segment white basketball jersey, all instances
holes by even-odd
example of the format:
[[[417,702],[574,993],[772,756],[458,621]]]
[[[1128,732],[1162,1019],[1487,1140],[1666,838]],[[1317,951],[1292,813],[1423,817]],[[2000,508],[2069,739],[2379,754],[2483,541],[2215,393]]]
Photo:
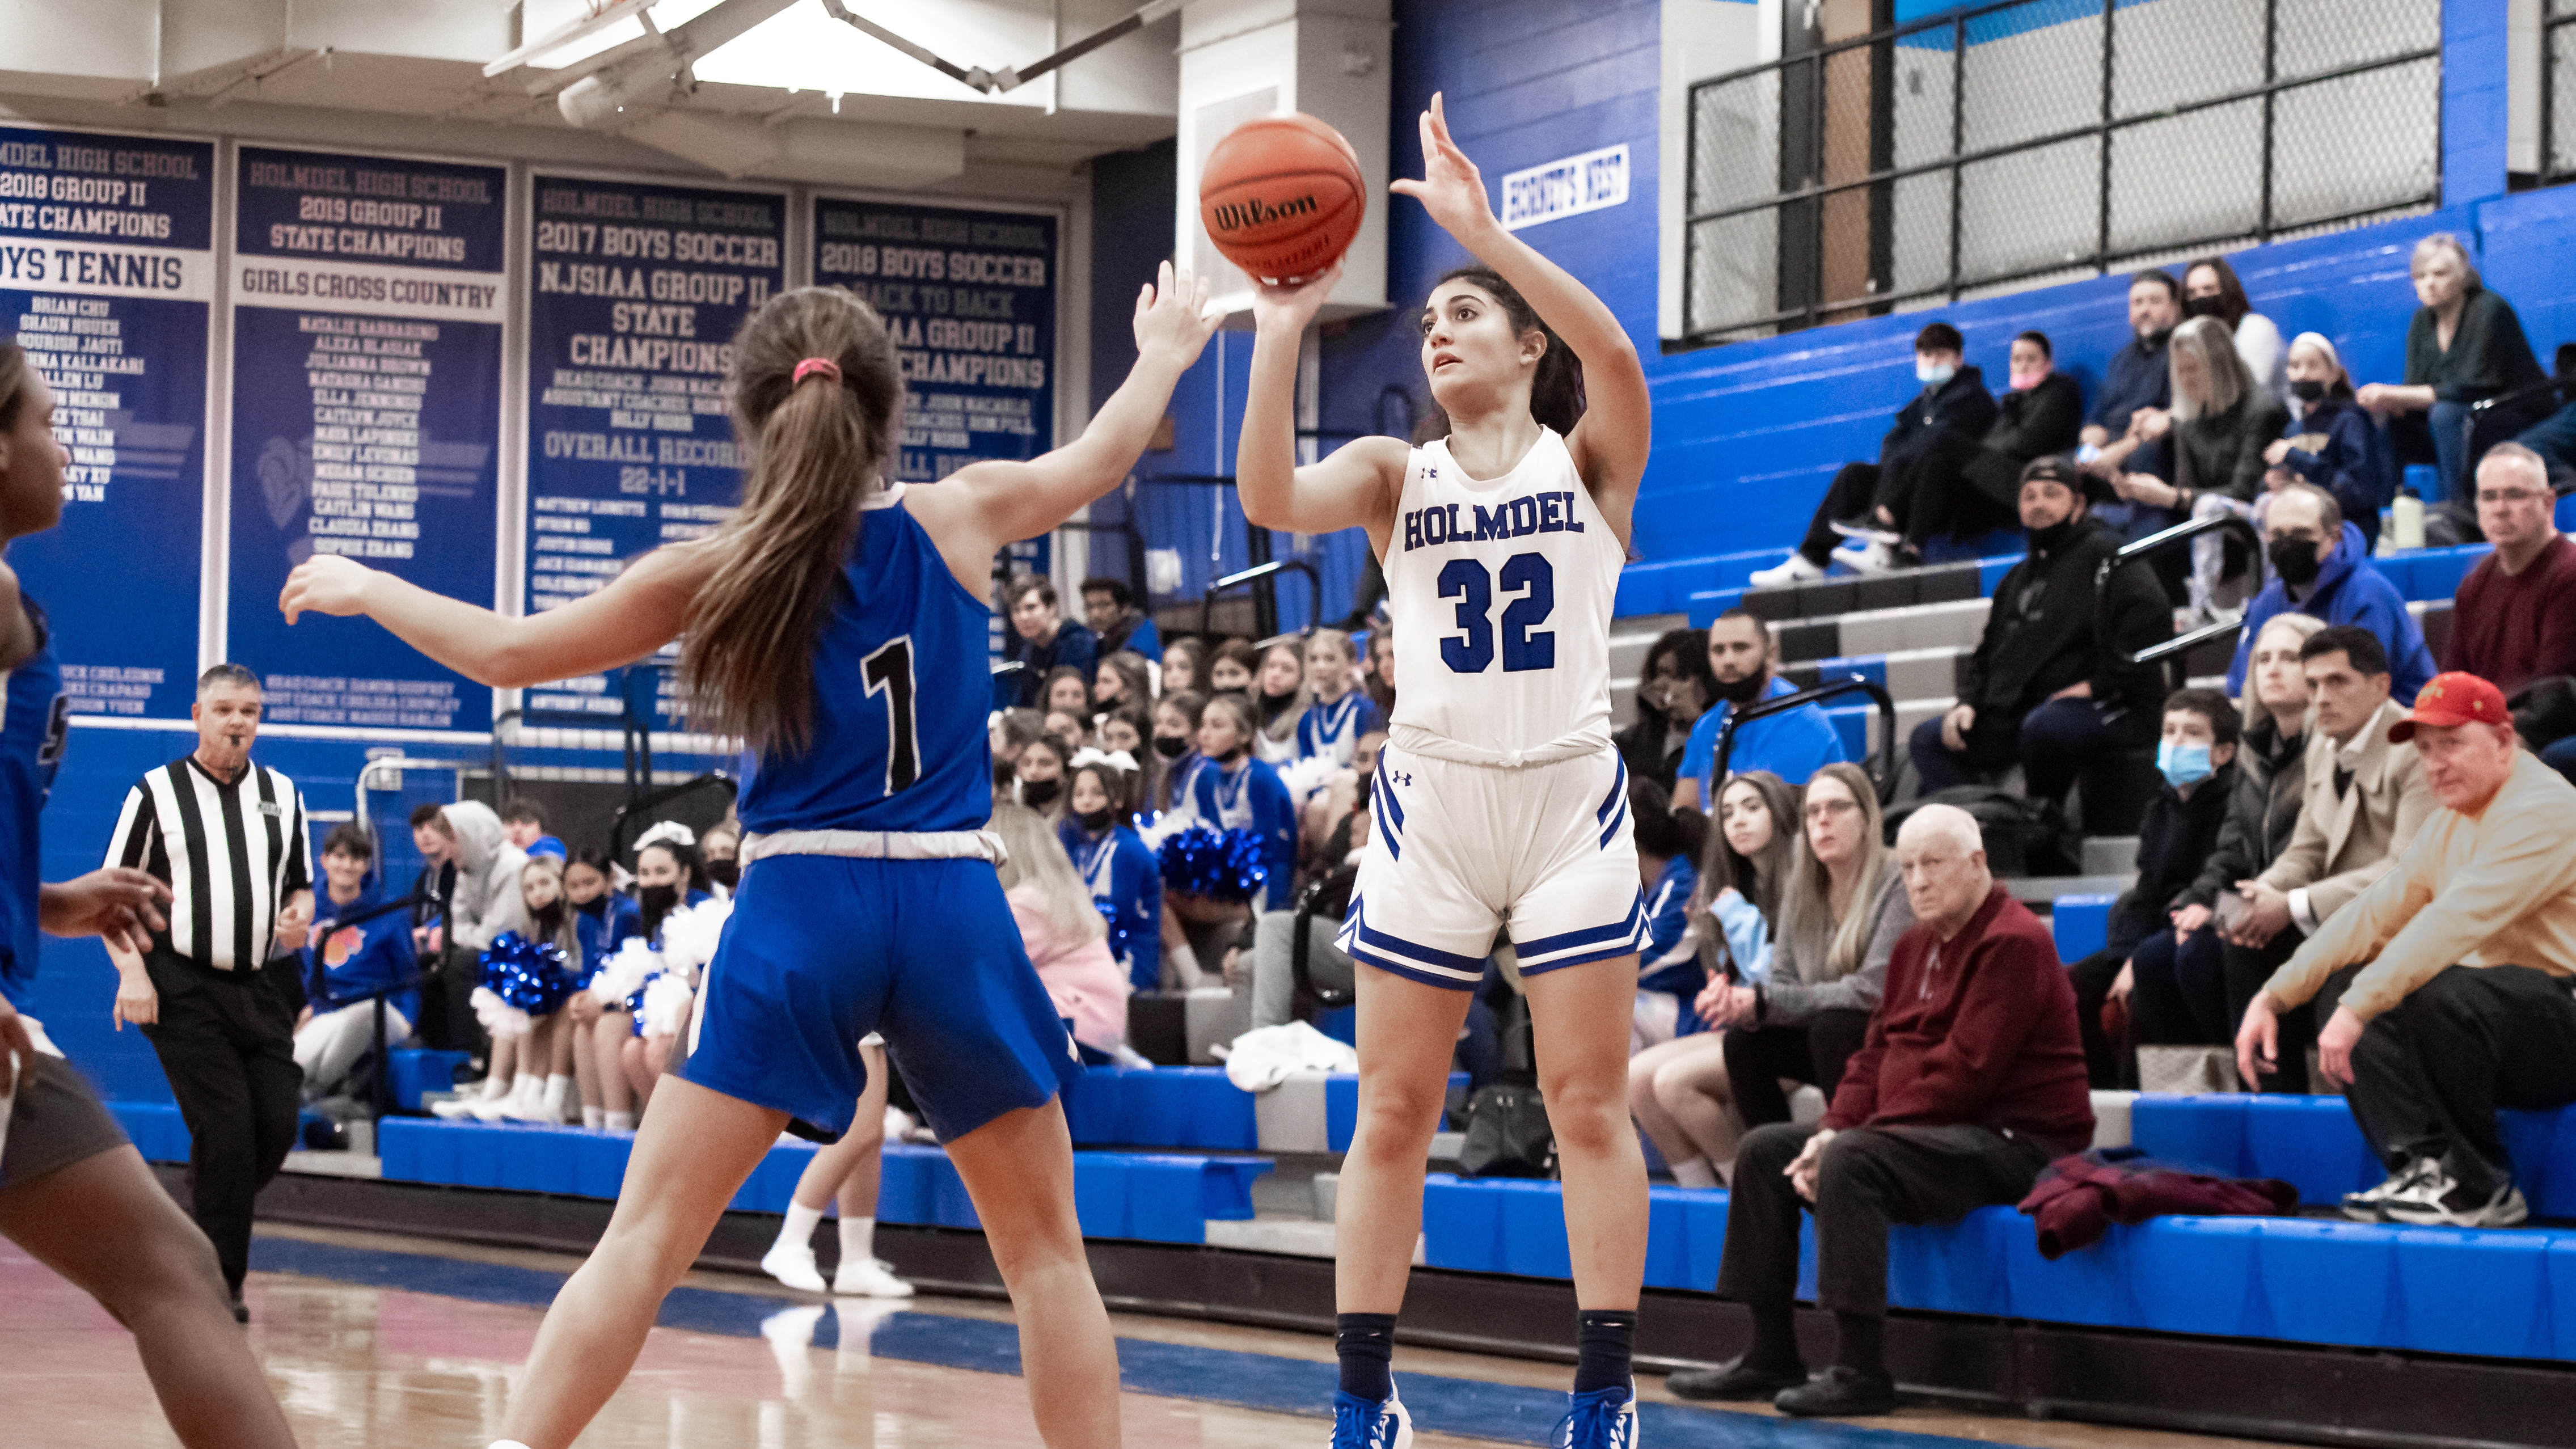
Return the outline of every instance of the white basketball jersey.
[[[1397,698],[1390,733],[1398,746],[1475,763],[1533,763],[1596,751],[1610,743],[1608,633],[1625,550],[1591,498],[1560,435],[1543,427],[1538,441],[1506,476],[1476,481],[1455,464],[1443,440],[1414,448],[1383,565],[1394,626]]]

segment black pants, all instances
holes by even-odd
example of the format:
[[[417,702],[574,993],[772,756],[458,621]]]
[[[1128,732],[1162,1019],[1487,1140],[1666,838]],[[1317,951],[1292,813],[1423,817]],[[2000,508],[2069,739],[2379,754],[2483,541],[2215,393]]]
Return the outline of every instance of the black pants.
[[[1819,1013],[1812,1022],[1726,1032],[1722,1050],[1739,1115],[1748,1127],[1789,1122],[1792,1112],[1780,1080],[1814,1084],[1830,1103],[1837,1090],[1849,1058],[1858,1051],[1866,1035],[1869,1012],[1833,1008]]]
[[[1881,468],[1875,462],[1852,462],[1840,469],[1816,510],[1798,551],[1819,568],[1829,563],[1831,553],[1843,541],[1830,525],[1837,521],[1851,522],[1865,519],[1880,502]]]
[[[193,1217],[214,1245],[227,1285],[237,1294],[246,1273],[255,1195],[275,1177],[297,1134],[302,1074],[292,1054],[293,1009],[276,970],[219,973],[158,952],[146,958],[146,967],[159,998],[158,1023],[141,1028],[154,1046],[192,1139],[190,1169]]]
[[[1980,1206],[2018,1202],[2057,1152],[2034,1139],[1970,1125],[1861,1128],[1839,1133],[1824,1150],[1812,1206],[1800,1199],[1784,1172],[1817,1129],[1776,1122],[1749,1131],[1738,1153],[1717,1294],[1761,1309],[1785,1309],[1793,1300],[1798,1269],[1800,1212],[1815,1212],[1819,1306],[1835,1312],[1884,1315],[1886,1308],[1888,1226],[1951,1222]]]
[[[2241,1027],[2247,1007],[2282,963],[2286,962],[2306,937],[2295,925],[2285,928],[2264,947],[2251,949],[2230,944],[2222,945],[2231,1042],[2235,1027]],[[2249,1090],[2304,1094],[2310,1089],[2305,1054],[2314,1041],[2317,1020],[2310,1007],[2302,1006],[2280,1014],[2278,1036],[2279,1052],[2277,1073],[2264,1075],[2259,1082],[2242,1084]]]
[[[2101,1012],[2126,958],[2123,953],[2103,949],[2077,961],[2066,969],[2075,994],[2079,1033],[2086,1059],[2089,1086],[2098,1090],[2118,1090],[2134,1085],[2134,1065],[2122,1042],[2111,1039],[2102,1027]]]
[[[2355,1077],[2347,1096],[2361,1130],[2392,1171],[2417,1158],[2437,1159],[2460,1186],[2485,1195],[2510,1180],[2512,1170],[2495,1117],[2498,1107],[2546,1111],[2576,1102],[2576,1000],[2567,981],[2530,967],[2453,967],[2436,975],[2394,1008],[2370,1021],[2354,1051]]]
[[[2225,975],[2225,945],[2208,925],[2178,943],[2170,927],[2150,933],[2132,952],[2135,988],[2131,1000],[2132,1037],[2138,1045],[2226,1045],[2232,1043],[2242,1015],[2230,1020]]]

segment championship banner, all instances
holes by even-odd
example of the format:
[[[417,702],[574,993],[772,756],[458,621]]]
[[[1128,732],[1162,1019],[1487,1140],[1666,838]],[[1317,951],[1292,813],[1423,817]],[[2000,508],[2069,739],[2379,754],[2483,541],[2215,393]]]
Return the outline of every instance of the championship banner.
[[[9,555],[27,593],[47,611],[73,714],[184,720],[193,700],[202,594],[208,335],[215,278],[213,239],[215,152],[211,142],[0,126],[0,332],[22,346],[55,395],[57,436],[70,453],[59,526],[13,543]]]
[[[894,478],[929,483],[982,459],[1028,460],[1053,448],[1057,220],[1053,215],[946,208],[904,203],[817,198],[814,203],[814,280],[858,293],[884,317],[899,352],[906,393]],[[1045,573],[1051,565],[1049,536],[1008,544],[1012,571]],[[1005,623],[997,612],[990,644],[998,659]]]
[[[499,425],[505,318],[506,174],[502,167],[246,147],[239,150],[236,240],[230,303],[233,338],[229,654],[264,677],[267,720],[291,724],[484,732],[492,722],[491,692],[431,661],[371,620],[307,615],[288,629],[276,601],[291,568],[315,554],[343,554],[440,594],[489,605],[495,597]]]
[[[779,194],[540,175],[535,178],[533,271],[530,278],[527,613],[554,608],[596,592],[637,557],[666,542],[704,536],[722,523],[740,500],[740,463],[723,389],[734,337],[743,322],[784,285],[786,198]],[[594,717],[606,728],[622,713],[624,688],[653,699],[652,728],[682,728],[666,671],[642,665],[654,677],[616,683],[596,675],[532,688],[522,701],[531,721],[562,723],[565,715]]]

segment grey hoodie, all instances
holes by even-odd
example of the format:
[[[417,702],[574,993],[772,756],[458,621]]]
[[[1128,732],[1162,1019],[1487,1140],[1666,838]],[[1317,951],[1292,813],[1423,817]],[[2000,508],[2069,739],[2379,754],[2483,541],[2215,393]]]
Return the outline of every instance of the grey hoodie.
[[[492,807],[475,801],[462,801],[442,807],[459,845],[456,880],[450,907],[451,940],[456,947],[480,952],[505,931],[525,933],[529,925],[519,879],[528,857],[508,840],[502,823]]]

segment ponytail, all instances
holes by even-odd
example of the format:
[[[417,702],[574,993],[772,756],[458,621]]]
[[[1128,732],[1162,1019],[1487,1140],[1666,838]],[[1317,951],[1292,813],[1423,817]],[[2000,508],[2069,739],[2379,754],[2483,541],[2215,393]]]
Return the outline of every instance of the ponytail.
[[[1464,281],[1487,293],[1508,317],[1517,335],[1537,330],[1546,342],[1532,381],[1530,405],[1533,419],[1564,437],[1570,437],[1586,408],[1580,360],[1519,292],[1497,272],[1485,266],[1467,266],[1445,273],[1438,282]]]
[[[741,737],[753,748],[802,749],[810,740],[814,709],[811,647],[841,588],[840,572],[857,545],[863,504],[878,488],[901,391],[896,355],[881,320],[868,305],[843,289],[808,287],[779,294],[748,320],[735,341],[728,388],[734,400],[737,436],[749,458],[741,506],[710,542],[719,562],[691,604],[679,673],[702,729]],[[823,358],[837,369],[803,369],[800,361]]]

